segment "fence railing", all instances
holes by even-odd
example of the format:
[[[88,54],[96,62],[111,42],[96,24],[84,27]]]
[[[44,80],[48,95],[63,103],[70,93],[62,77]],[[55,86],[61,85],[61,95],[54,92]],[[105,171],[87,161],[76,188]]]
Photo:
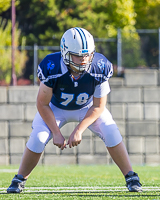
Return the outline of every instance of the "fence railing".
[[[121,68],[123,65],[123,50],[122,52],[123,46],[123,38],[122,34],[127,33],[129,32],[127,31],[123,31],[125,30],[118,29],[117,32],[117,73],[119,76],[121,72]],[[159,69],[160,71],[160,28],[158,29],[138,29],[134,31],[130,31],[130,33],[138,33],[138,34],[141,40],[141,34],[145,34],[147,35],[152,34],[156,34],[158,36],[157,39],[157,47],[153,47],[156,48],[158,53],[157,54],[158,59],[157,57],[158,62],[157,69]]]
[[[95,38],[96,50],[99,52],[104,54],[113,64],[115,68],[115,76],[121,76],[125,68],[143,67],[155,68],[160,70],[160,28],[158,29],[138,29],[134,31],[125,31],[121,29],[117,29],[117,38]],[[59,46],[40,46],[36,44],[32,46],[20,46],[15,48],[20,51],[26,50],[26,51],[32,51],[33,53],[29,55],[30,62],[30,66],[25,67],[31,67],[32,82],[35,86],[37,83],[37,67],[39,63],[43,58],[39,56],[39,52],[42,51],[47,53],[47,51],[53,52],[61,50]],[[6,47],[0,46],[0,50],[2,49],[13,48],[10,46]]]

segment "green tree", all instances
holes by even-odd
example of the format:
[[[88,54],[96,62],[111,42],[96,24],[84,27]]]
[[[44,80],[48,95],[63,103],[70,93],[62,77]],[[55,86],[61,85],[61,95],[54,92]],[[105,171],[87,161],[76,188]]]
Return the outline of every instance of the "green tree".
[[[143,63],[139,55],[140,49],[138,45],[139,38],[137,34],[130,34],[130,31],[136,31],[134,26],[136,22],[135,20],[134,3],[132,0],[120,1],[122,0],[91,0],[93,1],[87,0],[80,0],[78,1],[74,0],[72,4],[68,8],[68,4],[61,9],[60,15],[58,17],[58,26],[61,32],[63,32],[67,29],[71,27],[76,26],[84,27],[92,33],[94,37],[99,38],[117,38],[117,29],[120,28],[123,30],[123,37],[127,38],[123,42],[123,66],[133,67],[133,65],[137,66],[137,62]],[[116,53],[117,49],[116,43],[109,43],[111,44],[105,43],[97,43],[97,50],[101,52],[109,58],[113,63],[113,64],[117,64],[117,60],[115,58]],[[130,60],[131,54],[128,53],[128,46],[130,47],[134,44],[133,41],[138,44],[133,47],[136,49],[132,49],[132,57],[135,57],[135,62],[131,64]],[[109,54],[112,50],[112,55]]]
[[[0,80],[4,80],[9,84],[11,80],[11,25],[11,21],[7,20],[0,18],[0,45],[1,43],[0,53],[1,57],[0,62]],[[25,65],[27,58],[26,53],[24,50],[20,52],[19,50],[16,50],[15,55],[15,70],[17,75],[20,76]],[[18,46],[19,42],[20,31],[16,28],[15,41],[15,46]],[[22,46],[26,45],[25,44],[25,38],[23,38],[22,41]]]
[[[0,0],[0,14],[7,10],[11,7],[11,0]]]
[[[115,37],[117,34],[117,28],[133,29],[134,27],[135,22],[134,15],[135,15],[134,10],[134,5],[132,0],[120,1],[122,0],[91,0],[93,1],[87,0],[78,0],[80,1],[73,0],[73,2],[68,9],[68,7],[66,7],[62,8],[59,17],[58,25],[61,31],[63,32],[67,29],[74,26],[78,26],[83,27],[90,31],[94,36],[95,37],[106,38],[111,37]]]
[[[0,17],[0,45],[1,43],[0,53],[1,57],[0,62],[0,80],[5,80],[6,83],[9,84],[11,80],[11,30],[12,26],[11,24],[11,20],[3,19],[5,18]],[[15,53],[15,70],[17,75],[20,76],[22,73],[22,71],[25,66],[26,60],[28,59],[27,56],[26,52],[23,50],[22,51],[16,50]],[[0,0],[0,14],[1,14],[6,11],[11,7],[11,0]],[[19,46],[20,40],[20,31],[18,28],[18,24],[16,24],[15,41],[15,46]],[[25,46],[25,38],[24,36],[21,40],[21,43],[22,47]],[[19,1],[17,0],[16,0],[15,4],[18,5]]]
[[[125,31],[122,31],[122,65],[124,68],[128,68],[143,67],[141,66],[146,67],[147,65],[147,64],[143,56],[141,49],[140,42],[140,38],[137,32],[131,31],[126,33]]]
[[[148,5],[150,9],[155,8],[153,0],[144,0],[140,1],[136,0],[124,0],[126,1],[118,0],[57,0],[21,0],[17,1],[16,12],[16,18],[18,22],[20,29],[22,33],[20,37],[26,37],[26,41],[27,45],[33,45],[35,42],[38,45],[59,46],[60,39],[63,33],[68,29],[76,26],[85,28],[92,33],[95,38],[108,38],[117,37],[117,28],[121,28],[124,32],[123,36],[125,37],[129,44],[123,45],[124,51],[127,56],[127,48],[133,45],[135,39],[136,45],[134,45],[135,51],[132,50],[132,56],[135,54],[136,59],[139,59],[138,54],[140,50],[138,46],[139,42],[138,34],[130,34],[129,31],[135,31],[135,25],[138,26],[142,20],[138,17],[141,13],[141,9],[146,9],[144,5]],[[107,49],[107,44],[103,44],[102,52],[106,55],[110,52],[110,48]],[[38,51],[41,58],[45,56],[48,52]],[[113,53],[115,58],[116,52],[115,44],[112,43],[111,47],[115,49]],[[146,16],[142,11],[142,17]],[[144,2],[144,4],[141,5],[140,2]],[[33,56],[30,51],[30,57]],[[145,3],[146,2],[152,2],[149,4]],[[139,10],[137,9],[139,4]]]
[[[157,33],[153,34],[154,33],[148,33],[140,34],[142,45],[143,43],[143,50],[145,58],[149,67],[158,67],[158,58],[159,54],[158,45],[159,41],[158,40],[158,29],[160,26],[160,0],[140,0],[142,1],[137,0],[133,0],[135,5],[134,7],[136,14],[136,22],[135,27],[138,29],[157,29]]]
[[[155,29],[160,27],[160,0],[133,0],[135,5],[134,7],[136,14],[136,22],[135,27],[138,29]]]
[[[111,0],[71,0],[57,0],[59,1],[51,0],[40,0],[21,0],[17,8],[17,19],[20,25],[23,35],[25,35],[27,39],[27,44],[30,45],[37,43],[38,45],[59,46],[60,39],[63,33],[68,29],[76,26],[85,28],[92,33],[94,37],[99,38],[104,38],[117,37],[117,28],[121,28],[125,30],[134,30],[135,21],[135,17],[133,0],[128,0],[124,1],[118,0],[111,1]],[[99,44],[97,47],[101,49],[106,56],[110,50],[108,49],[107,44],[101,44],[101,48]],[[40,58],[42,58],[49,52],[45,51],[39,51]],[[114,50],[114,55],[116,55],[116,43],[114,46],[112,42],[112,46]],[[114,59],[113,62],[117,62]]]
[[[36,43],[40,45],[51,45],[58,44],[59,40],[64,32],[69,28],[77,26],[86,28],[88,30],[92,33],[94,37],[115,37],[117,33],[117,28],[121,28],[130,29],[134,28],[135,22],[135,17],[133,0],[128,0],[124,1],[118,0],[91,0],[61,0],[57,1],[53,0],[21,0],[17,8],[17,19],[19,23],[19,27],[21,28],[23,35],[25,35],[27,39],[27,44],[31,44]]]
[[[17,17],[16,17],[19,24],[19,28],[21,29],[22,33],[22,37],[25,36],[26,38],[27,45],[33,45],[35,42],[39,45],[55,45],[59,44],[59,40],[52,40],[55,35],[55,34],[59,35],[59,29],[57,25],[58,19],[57,21],[57,16],[59,13],[55,0],[21,0],[19,4],[16,8],[17,12]]]

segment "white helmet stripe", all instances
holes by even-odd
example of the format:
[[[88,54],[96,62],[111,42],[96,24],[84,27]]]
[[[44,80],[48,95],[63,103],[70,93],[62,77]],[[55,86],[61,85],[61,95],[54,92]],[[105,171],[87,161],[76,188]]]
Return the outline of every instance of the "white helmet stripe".
[[[87,49],[87,42],[85,34],[82,29],[81,29],[77,27],[75,29],[77,30],[80,35],[80,36],[82,40],[82,49]]]

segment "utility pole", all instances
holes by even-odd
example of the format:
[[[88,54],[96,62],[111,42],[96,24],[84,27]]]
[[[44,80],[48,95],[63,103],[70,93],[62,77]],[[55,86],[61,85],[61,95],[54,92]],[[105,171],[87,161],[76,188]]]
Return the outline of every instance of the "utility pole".
[[[12,34],[11,38],[12,37],[11,52],[11,63],[12,67],[11,76],[11,85],[15,86],[16,84],[17,86],[17,79],[15,71],[15,49],[16,51],[15,46],[15,25],[16,19],[15,4],[15,0],[12,0],[12,6],[11,11],[12,9],[11,13],[12,12],[11,14],[12,18]]]
[[[122,60],[122,41],[121,34],[121,30],[122,29],[118,28],[117,37],[117,75],[120,76],[121,74]]]

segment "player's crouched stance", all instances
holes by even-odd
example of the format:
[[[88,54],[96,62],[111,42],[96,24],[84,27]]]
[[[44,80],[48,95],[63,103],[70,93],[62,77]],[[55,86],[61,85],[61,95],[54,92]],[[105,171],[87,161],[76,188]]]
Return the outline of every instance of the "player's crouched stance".
[[[62,37],[61,42],[61,52],[59,52],[47,55],[42,61],[38,67],[38,76],[41,82],[37,98],[37,107],[38,111],[33,121],[32,127],[33,129],[25,149],[18,172],[13,179],[11,184],[7,190],[7,193],[19,193],[23,191],[25,183],[31,172],[37,164],[44,149],[49,140],[53,138],[53,144],[57,146],[63,150],[68,144],[70,148],[79,145],[82,139],[82,134],[87,127],[94,133],[100,137],[105,144],[112,158],[123,174],[125,178],[127,187],[130,192],[141,192],[142,190],[138,175],[133,171],[127,151],[122,141],[122,137],[117,126],[110,113],[106,107],[107,95],[110,91],[108,80],[113,74],[113,70],[112,65],[105,56],[99,53],[95,53],[95,48],[93,36],[85,29],[76,27],[66,31]],[[69,137],[68,142],[65,139],[61,133],[60,128],[69,122],[79,122]]]

